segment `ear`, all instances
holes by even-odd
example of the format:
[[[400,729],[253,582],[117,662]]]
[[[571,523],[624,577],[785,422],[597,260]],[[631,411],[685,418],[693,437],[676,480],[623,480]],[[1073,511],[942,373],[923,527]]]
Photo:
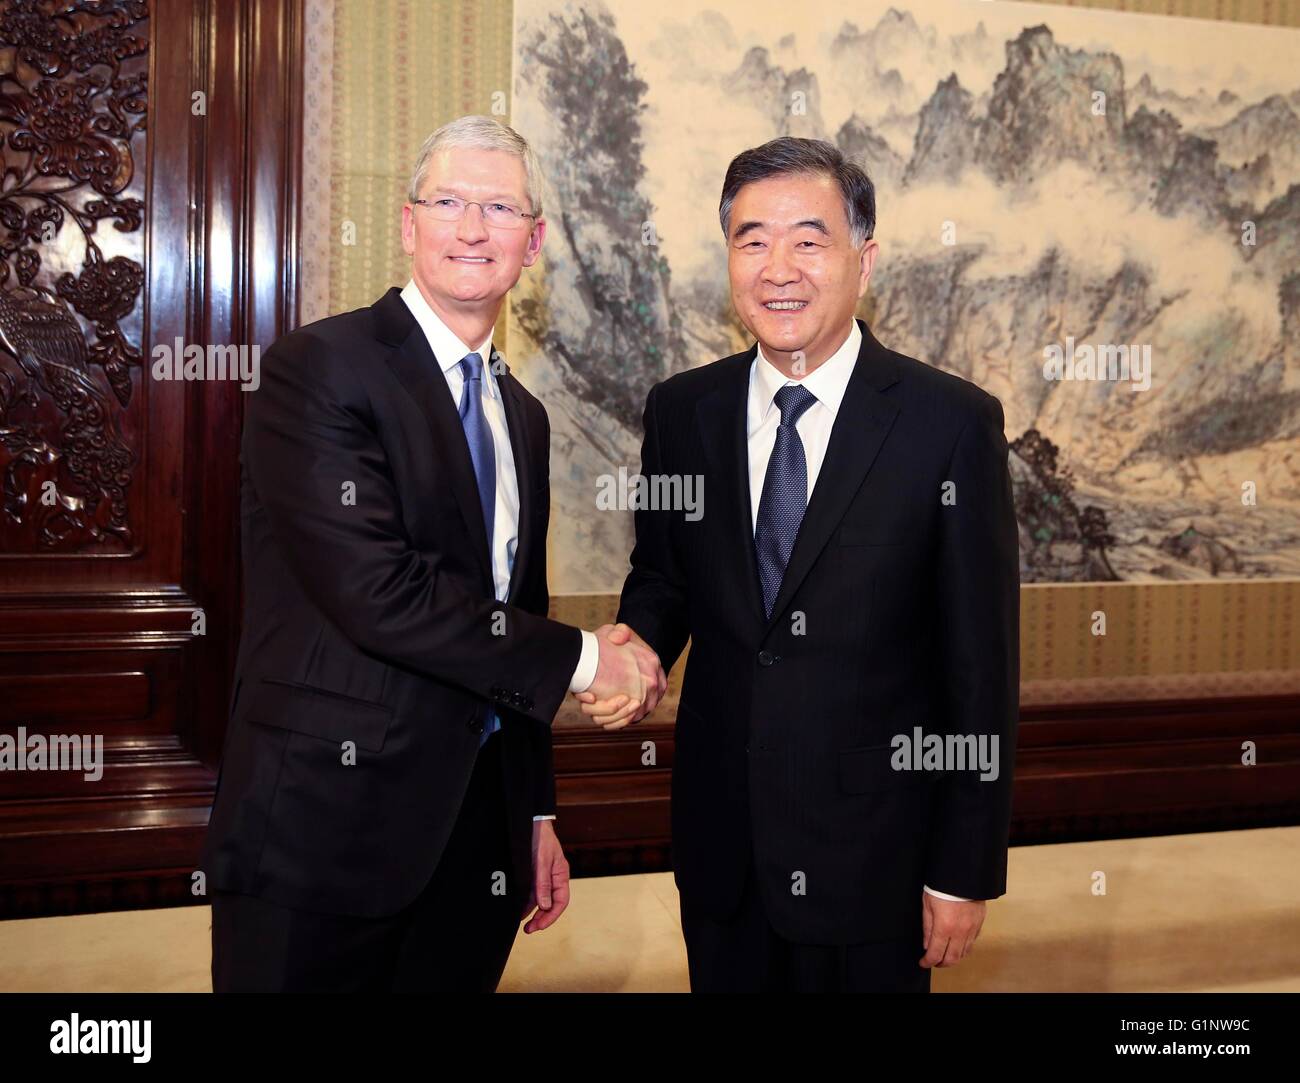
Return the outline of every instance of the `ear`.
[[[539,218],[535,222],[529,237],[522,263],[526,268],[535,264],[539,258],[546,232],[547,224],[544,218]]]
[[[860,256],[859,274],[860,273],[858,294],[859,298],[865,295],[879,249],[879,244],[872,238],[864,243]]]
[[[414,256],[415,244],[414,231],[415,227],[414,216],[414,207],[408,203],[403,205],[402,216],[402,225],[401,229],[403,249],[408,256]]]

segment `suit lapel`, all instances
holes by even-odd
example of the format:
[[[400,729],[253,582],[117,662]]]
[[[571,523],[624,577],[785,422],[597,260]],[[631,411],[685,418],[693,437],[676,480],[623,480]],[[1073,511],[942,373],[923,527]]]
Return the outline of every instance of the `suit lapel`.
[[[519,501],[517,543],[511,574],[507,602],[514,602],[523,567],[530,554],[533,541],[532,509],[533,491],[531,461],[532,435],[527,422],[527,414],[522,397],[522,390],[502,358],[498,367],[504,370],[497,377],[497,384],[502,394],[513,457]]]
[[[750,368],[756,353],[756,346],[734,358],[713,389],[696,403],[696,419],[710,469],[707,501],[720,509],[723,540],[735,537],[743,539],[735,561],[726,562],[725,566],[739,580],[734,584],[736,595],[743,598],[751,621],[761,622],[763,617],[761,595],[752,539],[753,535],[749,477],[746,415]]]
[[[765,635],[780,617],[829,540],[867,476],[897,416],[898,407],[880,392],[901,378],[889,354],[859,320],[863,336],[860,351],[833,426],[826,453],[765,631]],[[752,531],[748,531],[746,549],[752,553]]]
[[[396,288],[391,288],[374,306],[376,337],[396,347],[387,360],[391,369],[422,411],[429,428],[437,456],[448,468],[453,494],[471,539],[485,584],[491,587],[492,578],[486,533],[475,475],[463,427],[449,388],[425,335]]]

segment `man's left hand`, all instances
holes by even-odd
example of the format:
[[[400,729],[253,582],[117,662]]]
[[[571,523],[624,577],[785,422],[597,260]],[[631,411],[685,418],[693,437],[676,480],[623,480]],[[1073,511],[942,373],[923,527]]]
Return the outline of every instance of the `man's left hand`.
[[[570,898],[569,867],[551,820],[538,820],[533,822],[532,853],[533,881],[529,897],[521,918],[533,915],[524,927],[524,932],[530,934],[545,929],[556,922],[566,908]]]
[[[923,930],[925,953],[919,962],[922,967],[954,967],[971,952],[986,916],[987,904],[984,899],[961,902],[945,900],[923,890]]]

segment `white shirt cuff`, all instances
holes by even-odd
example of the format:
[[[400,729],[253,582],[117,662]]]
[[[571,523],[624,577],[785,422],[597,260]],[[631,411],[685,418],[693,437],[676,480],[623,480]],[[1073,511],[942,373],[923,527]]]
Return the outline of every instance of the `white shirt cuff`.
[[[555,814],[540,814],[533,817],[533,821],[548,820],[555,820],[556,818]]]
[[[582,646],[580,657],[570,682],[569,690],[572,694],[587,691],[594,681],[597,672],[599,660],[599,645],[595,635],[589,631],[581,630]]]
[[[928,887],[928,885],[923,885],[926,892],[937,897],[951,901],[976,901],[973,900],[937,891]]]

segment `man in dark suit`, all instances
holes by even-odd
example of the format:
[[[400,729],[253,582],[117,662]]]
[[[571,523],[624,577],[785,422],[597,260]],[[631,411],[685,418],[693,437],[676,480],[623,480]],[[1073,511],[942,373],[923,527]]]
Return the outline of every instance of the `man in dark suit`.
[[[704,516],[669,509],[636,511],[636,543],[621,600],[619,638],[648,644],[669,669],[691,639],[678,713],[672,785],[673,854],[693,990],[929,990],[930,966],[952,966],[968,954],[985,916],[985,900],[1004,894],[1018,692],[1018,541],[1000,402],[971,383],[884,348],[853,315],[876,260],[874,189],[866,174],[827,143],[786,137],[738,155],[727,172],[720,208],[734,307],[758,343],[743,353],[677,375],[651,389],[644,413],[643,475],[702,478]],[[583,710],[607,726],[625,725],[654,709],[658,688],[639,708],[582,694]]]
[[[242,541],[246,598],[229,729],[203,861],[212,893],[214,990],[494,990],[522,916],[535,908],[527,932],[547,928],[568,904],[568,869],[552,825],[555,808],[550,723],[565,694],[587,688],[637,703],[663,680],[649,651],[547,620],[548,420],[543,406],[512,377],[490,340],[504,297],[540,253],[544,232],[535,159],[518,134],[489,118],[467,116],[434,132],[422,149],[401,223],[413,279],[369,307],[304,326],[279,340],[264,357],[261,386],[250,398],[242,445]]]

